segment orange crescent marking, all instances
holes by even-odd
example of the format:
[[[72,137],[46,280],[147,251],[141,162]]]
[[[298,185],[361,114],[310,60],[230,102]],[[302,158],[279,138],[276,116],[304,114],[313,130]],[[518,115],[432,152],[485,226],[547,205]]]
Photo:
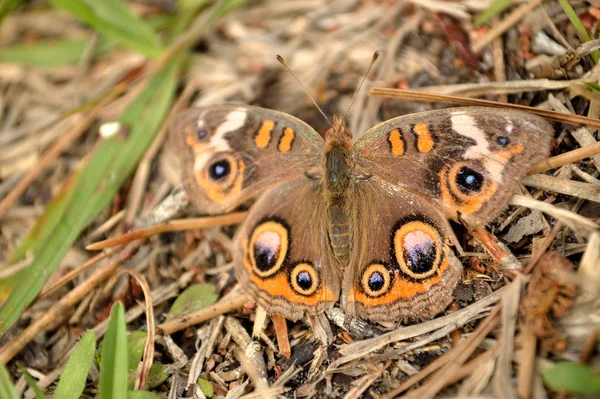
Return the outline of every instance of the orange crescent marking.
[[[405,152],[405,148],[403,139],[399,130],[394,128],[389,134],[388,141],[390,142],[391,148],[393,155],[398,156],[402,156]]]
[[[290,151],[292,147],[292,143],[295,137],[295,136],[294,132],[292,128],[287,127],[284,131],[282,136],[280,140],[278,148],[280,152],[288,152]]]
[[[329,289],[322,284],[312,295],[306,296],[300,295],[294,291],[289,282],[287,273],[281,272],[272,277],[263,280],[253,273],[252,267],[244,256],[244,265],[249,273],[249,280],[256,285],[256,287],[272,296],[279,296],[290,302],[306,305],[314,306],[326,301],[333,302],[337,301],[337,296]]]
[[[426,293],[430,288],[432,286],[440,282],[442,273],[446,270],[449,265],[448,259],[446,258],[435,276],[423,282],[416,282],[404,279],[399,275],[395,276],[391,287],[387,293],[379,297],[374,298],[368,296],[358,288],[353,289],[354,302],[358,302],[367,307],[371,307],[384,305],[388,305],[400,300],[410,300],[419,294]]]
[[[460,212],[471,215],[477,212],[482,206],[484,202],[490,199],[497,190],[498,186],[497,182],[486,178],[486,186],[484,190],[479,193],[468,196],[462,193],[455,184],[455,177],[460,165],[456,164],[450,172],[450,176],[448,176],[448,170],[445,166],[440,172],[440,177],[442,194],[441,199],[442,204],[449,210],[454,213]],[[464,200],[464,204],[457,204],[450,192],[450,188],[457,197]],[[448,178],[453,181],[451,183]]]
[[[262,124],[257,135],[255,137],[255,143],[257,147],[262,149],[267,147],[271,139],[271,133],[276,123],[272,120],[265,120]]]
[[[433,137],[427,125],[428,124],[419,123],[414,125],[413,130],[417,136],[417,148],[419,152],[424,153],[430,152],[433,148],[435,144]]]

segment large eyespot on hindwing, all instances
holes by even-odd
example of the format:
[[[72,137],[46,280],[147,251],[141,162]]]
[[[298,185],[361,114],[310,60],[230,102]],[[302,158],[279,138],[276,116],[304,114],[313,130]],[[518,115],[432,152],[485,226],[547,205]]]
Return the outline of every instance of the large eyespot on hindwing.
[[[289,275],[290,283],[291,287],[299,294],[305,296],[309,296],[315,293],[319,286],[320,282],[318,274],[313,265],[308,262],[300,262],[293,267]]]
[[[398,222],[392,231],[391,246],[392,260],[396,262],[403,274],[415,280],[423,280],[431,277],[437,273],[443,262],[443,240],[440,233],[432,221],[424,216],[417,218],[411,218]]]
[[[249,243],[248,254],[250,264],[254,273],[261,278],[271,277],[279,271],[284,263],[289,249],[290,237],[289,228],[280,221],[276,220],[267,220],[258,224],[252,232]]]
[[[238,156],[227,152],[219,152],[207,159],[202,154],[196,157],[195,169],[196,181],[206,192],[209,198],[215,202],[225,199],[226,196],[241,191],[244,176],[245,164],[243,160]]]
[[[373,262],[364,270],[361,280],[361,286],[364,293],[369,297],[374,298],[379,297],[387,293],[391,287],[392,275],[388,269],[383,263]]]

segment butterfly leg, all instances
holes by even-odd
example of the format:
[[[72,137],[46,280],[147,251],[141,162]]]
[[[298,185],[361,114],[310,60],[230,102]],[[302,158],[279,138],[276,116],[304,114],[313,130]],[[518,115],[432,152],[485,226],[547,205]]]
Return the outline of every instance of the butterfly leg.
[[[497,262],[501,265],[504,270],[516,270],[522,268],[522,265],[509,249],[493,235],[487,231],[485,227],[480,226],[473,229],[466,225],[469,229],[471,233],[486,249],[494,259]]]

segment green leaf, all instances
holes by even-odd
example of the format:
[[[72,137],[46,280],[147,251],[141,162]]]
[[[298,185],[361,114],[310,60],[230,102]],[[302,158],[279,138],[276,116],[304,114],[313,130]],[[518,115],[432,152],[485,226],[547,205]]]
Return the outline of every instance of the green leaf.
[[[203,393],[207,398],[211,398],[214,395],[212,383],[204,379],[200,378],[197,381],[197,382],[200,388]]]
[[[120,135],[101,140],[87,163],[63,187],[61,193],[55,197],[35,225],[33,230],[11,257],[12,262],[29,250],[34,253],[34,260],[21,278],[0,310],[0,336],[4,334],[18,319],[25,308],[39,293],[49,275],[54,271],[65,254],[82,231],[104,207],[108,205],[124,181],[131,173],[158,131],[172,103],[182,56],[177,56],[151,80],[146,87],[121,115],[120,122],[131,130],[126,138]]]
[[[99,399],[123,399],[127,397],[127,345],[126,326],[123,305],[118,300],[112,307],[105,336],[102,345],[100,364]]]
[[[148,336],[146,332],[138,330],[129,333],[127,337],[128,364],[128,372],[135,374],[137,367],[143,356],[144,347]]]
[[[126,3],[122,0],[80,0],[76,1],[72,0],[48,0],[52,5],[58,8],[64,9],[83,22],[88,24],[95,29],[107,37],[123,44],[150,57],[158,57],[162,52],[161,46],[151,27],[131,13]]]
[[[189,287],[177,297],[169,312],[170,315],[177,315],[198,310],[215,303],[218,298],[215,288],[212,284],[197,284]]]
[[[12,63],[36,67],[54,67],[75,64],[80,60],[89,44],[89,40],[83,39],[66,39],[59,41],[41,41],[34,44],[22,44],[0,49],[0,62],[8,63]],[[100,56],[115,47],[115,42],[111,41],[103,40],[95,47],[94,57]]]
[[[587,87],[592,90],[598,92],[600,92],[600,84],[599,84],[595,82],[584,82]]]
[[[5,399],[20,399],[17,393],[14,385],[11,380],[11,378],[8,371],[4,365],[0,362],[0,398]]]
[[[570,21],[578,33],[584,41],[591,41],[591,38],[588,33],[584,26],[578,17],[576,13],[570,4],[568,0],[559,0],[559,2]],[[590,53],[590,55],[595,62],[599,61],[598,60],[598,52],[597,50]]]
[[[589,366],[584,364],[573,362],[562,362],[549,369],[542,374],[542,379],[547,386],[554,390],[562,393],[587,396],[595,396],[600,395],[600,375]]]
[[[478,26],[482,25],[488,22],[491,18],[500,14],[514,2],[511,0],[494,0],[490,6],[477,17],[475,21],[475,25]]]
[[[155,394],[151,392],[145,391],[132,391],[128,392],[128,399],[162,399],[162,397]]]
[[[19,367],[20,370],[23,375],[26,382],[29,387],[33,392],[36,398],[39,399],[47,399],[47,398],[43,391],[37,386],[37,382],[36,381],[27,371],[24,367]]]
[[[76,346],[61,376],[56,389],[53,395],[53,399],[68,399],[80,397],[85,387],[87,378],[94,358],[96,346],[94,330],[89,330],[81,339]]]
[[[167,367],[163,364],[152,364],[149,375],[147,383],[147,387],[151,389],[155,388],[159,386],[165,382],[169,376],[167,373]]]

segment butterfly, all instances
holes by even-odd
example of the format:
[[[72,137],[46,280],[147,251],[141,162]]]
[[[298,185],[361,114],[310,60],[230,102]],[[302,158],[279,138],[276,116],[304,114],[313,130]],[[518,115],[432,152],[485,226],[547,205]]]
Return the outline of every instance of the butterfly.
[[[548,156],[553,127],[541,117],[519,111],[478,107],[436,110],[393,118],[371,128],[354,142],[343,119],[335,118],[324,139],[307,124],[288,114],[253,106],[225,104],[187,109],[170,125],[170,141],[181,163],[183,186],[200,212],[210,214],[226,213],[251,199],[257,199],[234,236],[233,254],[236,277],[244,289],[267,313],[298,321],[305,313],[316,315],[338,301],[346,314],[374,321],[397,321],[405,318],[422,320],[432,318],[446,308],[461,277],[462,265],[450,246],[457,242],[448,220],[459,220],[473,228],[485,225],[503,209],[528,169]]]

